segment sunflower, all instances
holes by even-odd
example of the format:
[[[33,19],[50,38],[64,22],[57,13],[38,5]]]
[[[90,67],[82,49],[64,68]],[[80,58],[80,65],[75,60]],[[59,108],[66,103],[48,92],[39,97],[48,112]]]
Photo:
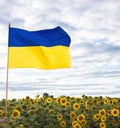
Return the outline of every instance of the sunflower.
[[[106,128],[106,124],[102,122],[99,124],[100,128]]]
[[[85,103],[86,105],[90,105],[90,101],[86,101]]]
[[[24,125],[22,124],[20,124],[20,128],[24,128]]]
[[[81,125],[78,123],[77,122],[74,126],[74,128],[81,128]]]
[[[85,98],[85,95],[83,93],[82,98]]]
[[[60,98],[56,98],[56,100],[54,100],[58,103],[60,103]]]
[[[66,102],[65,105],[67,107],[71,106],[70,105],[70,102]]]
[[[107,113],[108,116],[112,116],[111,110],[110,109]]]
[[[112,104],[112,100],[109,100],[109,104]]]
[[[117,99],[112,99],[112,104],[113,104],[117,103]]]
[[[3,116],[4,111],[2,110],[0,110],[0,116]]]
[[[96,108],[96,106],[93,105],[92,108],[94,111]]]
[[[28,113],[30,115],[34,115],[35,114],[35,110],[29,110]]]
[[[84,109],[84,113],[87,113],[89,110],[90,109]]]
[[[25,101],[25,98],[22,98],[21,101]]]
[[[31,110],[35,110],[35,107],[33,106],[30,107]]]
[[[60,113],[58,116],[57,114],[57,119],[60,120],[62,120],[62,115]]]
[[[81,121],[85,119],[85,115],[81,114],[77,116],[77,121],[81,122]]]
[[[88,104],[86,104],[86,109],[90,109],[90,105]]]
[[[79,110],[81,106],[80,105],[79,103],[74,103],[73,106],[74,110]]]
[[[0,106],[0,110],[4,110],[3,107]]]
[[[49,110],[49,114],[53,114],[54,112],[54,110]]]
[[[49,96],[46,100],[47,103],[51,103],[53,99],[50,97]]]
[[[88,96],[89,99],[92,99],[92,96]]]
[[[32,98],[30,101],[30,104],[34,104],[34,102]]]
[[[28,107],[27,105],[22,105],[22,109],[26,110]]]
[[[26,99],[30,99],[30,97],[28,96],[26,96]]]
[[[120,97],[118,100],[118,103],[120,103]]]
[[[64,106],[65,104],[66,106],[67,99],[64,97],[63,96],[60,100],[60,104]]]
[[[94,103],[92,104],[98,104],[98,100],[96,99],[95,98],[92,102]]]
[[[36,94],[36,98],[39,98],[42,97],[38,94],[37,96]]]
[[[21,109],[20,105],[16,105],[15,109],[19,111],[21,110]]]
[[[100,119],[100,116],[98,112],[97,115],[96,113],[93,117],[93,120],[96,121]]]
[[[116,120],[112,120],[111,123],[112,125],[116,125],[117,123],[117,121]]]
[[[119,114],[119,110],[114,108],[111,110],[111,114],[114,116],[118,116]]]
[[[86,125],[86,120],[83,119],[81,122],[81,123],[83,126]]]
[[[104,122],[106,121],[106,116],[104,114],[101,118],[101,121]]]
[[[38,100],[34,99],[33,102],[35,104],[39,103],[38,102]]]
[[[106,113],[105,109],[101,109],[99,112],[100,115],[103,116],[101,115],[106,115]]]
[[[80,101],[80,104],[84,104],[84,100],[82,98]]]
[[[66,122],[65,121],[61,121],[60,124],[61,127],[65,127],[66,126]]]
[[[3,111],[5,112],[3,112],[3,117],[8,116],[8,112]]]
[[[104,98],[103,102],[105,103],[103,104],[108,104],[109,103],[109,99],[108,98]]]
[[[14,119],[19,118],[20,114],[20,111],[16,110],[14,110],[12,114],[12,118]]]
[[[75,124],[79,123],[75,120],[73,122],[72,120],[72,125],[74,128]]]
[[[71,119],[75,117],[76,117],[76,113],[73,111],[70,112],[70,117]]]

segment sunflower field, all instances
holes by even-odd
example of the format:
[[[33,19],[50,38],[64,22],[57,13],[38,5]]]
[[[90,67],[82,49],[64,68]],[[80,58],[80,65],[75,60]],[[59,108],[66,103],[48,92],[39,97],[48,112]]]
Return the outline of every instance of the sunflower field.
[[[52,96],[44,92],[43,96],[41,96],[37,95],[34,99],[27,96],[25,98],[19,99],[14,99],[8,100],[8,114],[7,112],[8,118],[8,122],[4,124],[5,123],[0,123],[0,128],[120,128],[120,98],[114,98],[106,97],[98,96],[100,97],[95,97],[83,95],[80,97],[61,96],[57,97]],[[5,109],[5,99],[4,99],[0,101],[0,119],[3,119],[6,114]]]

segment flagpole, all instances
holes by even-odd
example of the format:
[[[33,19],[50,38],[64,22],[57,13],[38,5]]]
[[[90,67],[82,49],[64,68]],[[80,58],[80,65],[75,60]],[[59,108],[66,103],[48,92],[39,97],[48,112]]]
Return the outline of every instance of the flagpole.
[[[8,70],[9,56],[9,49],[7,45],[7,67],[6,80],[6,109],[5,107],[6,111],[5,109],[5,115],[4,119],[0,120],[0,123],[7,123],[8,111]],[[8,30],[10,27],[10,23],[9,21]],[[9,33],[8,31],[8,35],[9,36]],[[10,38],[8,37],[8,39]],[[7,126],[5,127],[7,128]]]
[[[8,115],[8,78],[9,70],[8,66],[9,62],[9,48],[7,46],[7,68],[6,81],[6,119]],[[9,21],[8,29],[10,29],[11,25]],[[8,35],[9,36],[9,31],[8,30]],[[9,38],[10,37],[8,37],[8,42],[9,40]]]

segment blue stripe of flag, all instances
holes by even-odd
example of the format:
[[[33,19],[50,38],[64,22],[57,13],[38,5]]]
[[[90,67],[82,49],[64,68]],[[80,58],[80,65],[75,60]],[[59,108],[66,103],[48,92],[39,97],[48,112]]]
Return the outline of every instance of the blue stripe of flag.
[[[61,45],[64,46],[68,46],[69,48],[70,42],[70,37],[62,28],[58,26],[58,27],[51,29],[42,30],[36,31],[29,31],[17,28],[9,28],[9,41],[8,46],[11,47],[17,47],[34,46],[44,46],[48,47]]]

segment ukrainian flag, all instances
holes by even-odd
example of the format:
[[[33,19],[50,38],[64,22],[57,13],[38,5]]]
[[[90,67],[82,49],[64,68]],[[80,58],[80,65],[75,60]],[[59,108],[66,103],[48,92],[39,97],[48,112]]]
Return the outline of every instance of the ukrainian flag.
[[[70,39],[69,35],[60,27],[58,25],[58,27],[51,29],[35,31],[29,31],[17,28],[9,28],[9,34],[8,53],[8,68],[35,68],[46,69],[65,68],[69,68],[70,66],[70,52],[69,54]]]

